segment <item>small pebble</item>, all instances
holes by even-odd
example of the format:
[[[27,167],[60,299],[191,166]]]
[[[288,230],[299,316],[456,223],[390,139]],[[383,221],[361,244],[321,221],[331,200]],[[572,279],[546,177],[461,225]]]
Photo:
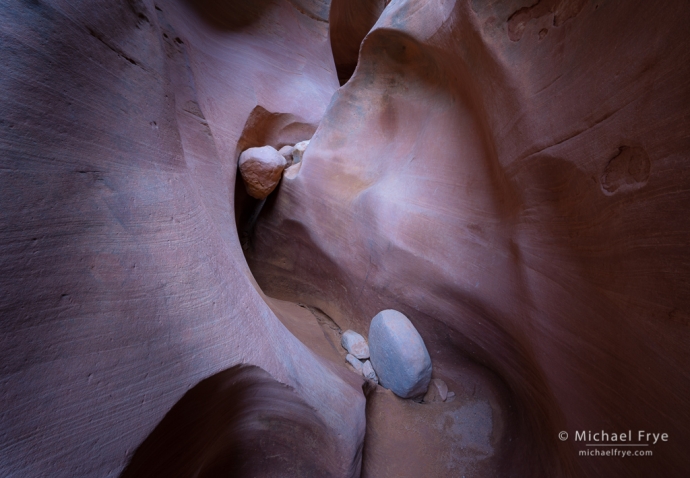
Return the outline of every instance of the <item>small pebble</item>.
[[[346,360],[355,370],[361,374],[363,374],[363,367],[362,362],[355,357],[351,354],[347,354],[346,356]]]

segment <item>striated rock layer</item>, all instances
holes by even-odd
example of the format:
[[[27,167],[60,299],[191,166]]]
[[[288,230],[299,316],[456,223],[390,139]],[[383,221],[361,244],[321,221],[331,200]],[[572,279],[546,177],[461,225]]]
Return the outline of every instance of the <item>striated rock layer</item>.
[[[269,144],[274,147],[309,139],[338,85],[328,40],[327,3],[171,1],[9,1],[0,6],[0,98],[0,430],[0,476],[33,477],[117,476],[137,449],[178,400],[197,383],[240,363],[263,368],[281,387],[257,385],[259,405],[237,407],[238,423],[251,423],[265,407],[262,396],[295,405],[268,419],[313,432],[311,437],[328,445],[322,458],[332,476],[357,476],[364,429],[364,397],[286,330],[262,298],[244,260],[235,227],[233,202],[238,153],[244,148]],[[241,427],[229,427],[208,456],[222,456],[224,447],[245,435]],[[300,454],[302,436],[290,435],[264,450],[265,457],[284,445]],[[198,409],[200,423],[221,421],[222,411]],[[295,465],[312,459],[306,448],[303,456],[292,454]],[[242,445],[259,449],[260,434]],[[255,130],[271,124],[270,133]]]

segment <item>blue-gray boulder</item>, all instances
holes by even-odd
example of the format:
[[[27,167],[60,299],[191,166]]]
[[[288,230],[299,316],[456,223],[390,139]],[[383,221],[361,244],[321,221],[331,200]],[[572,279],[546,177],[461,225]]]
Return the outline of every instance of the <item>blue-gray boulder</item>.
[[[379,312],[371,321],[368,339],[371,364],[377,375],[381,385],[389,389],[402,398],[411,398],[420,396],[426,393],[431,377],[432,366],[430,357],[422,338],[408,318],[400,312],[390,309]]]

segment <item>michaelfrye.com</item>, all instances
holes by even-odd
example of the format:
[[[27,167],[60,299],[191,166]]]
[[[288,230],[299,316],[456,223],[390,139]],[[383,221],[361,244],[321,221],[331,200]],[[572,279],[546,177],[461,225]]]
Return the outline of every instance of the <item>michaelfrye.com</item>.
[[[653,456],[653,447],[669,440],[669,433],[651,432],[644,430],[616,432],[611,432],[603,430],[579,430],[572,433],[572,440],[586,447],[578,450],[579,456],[629,457],[644,456]],[[567,441],[571,435],[567,432],[562,430],[557,437],[562,441]]]

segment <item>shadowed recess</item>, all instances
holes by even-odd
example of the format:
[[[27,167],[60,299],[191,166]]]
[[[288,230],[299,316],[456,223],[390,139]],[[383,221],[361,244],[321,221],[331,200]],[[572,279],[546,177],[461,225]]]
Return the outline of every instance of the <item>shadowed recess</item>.
[[[249,27],[259,21],[264,14],[275,3],[270,0],[241,0],[227,1],[205,0],[187,0],[188,4],[195,9],[204,20],[218,29],[236,31]]]
[[[292,145],[311,138],[316,130],[316,126],[297,116],[291,114],[270,112],[258,104],[251,112],[245,123],[235,151],[234,159],[239,161],[239,155],[248,148],[258,147],[269,145],[277,149],[287,145]],[[241,176],[238,172],[235,181],[234,197],[235,215],[237,228],[243,248],[249,247],[249,238],[264,201],[253,198],[247,193]]]
[[[275,8],[278,3],[271,0],[237,0],[227,1],[205,0],[185,0],[208,23],[222,30],[240,31],[257,23],[270,8]],[[290,0],[289,3],[300,13],[316,21],[325,22],[328,16],[329,0]]]
[[[254,366],[238,365],[204,380],[185,394],[173,407],[136,451],[131,461],[122,474],[122,478],[149,477],[250,477],[309,476],[330,477],[335,466],[328,459],[336,454],[327,428],[312,409],[289,387],[276,381],[266,371]]]
[[[329,16],[331,45],[339,81],[341,85],[345,84],[351,77],[357,65],[359,54],[360,46],[364,38],[374,25],[389,2],[385,0],[337,0],[332,2]]]

